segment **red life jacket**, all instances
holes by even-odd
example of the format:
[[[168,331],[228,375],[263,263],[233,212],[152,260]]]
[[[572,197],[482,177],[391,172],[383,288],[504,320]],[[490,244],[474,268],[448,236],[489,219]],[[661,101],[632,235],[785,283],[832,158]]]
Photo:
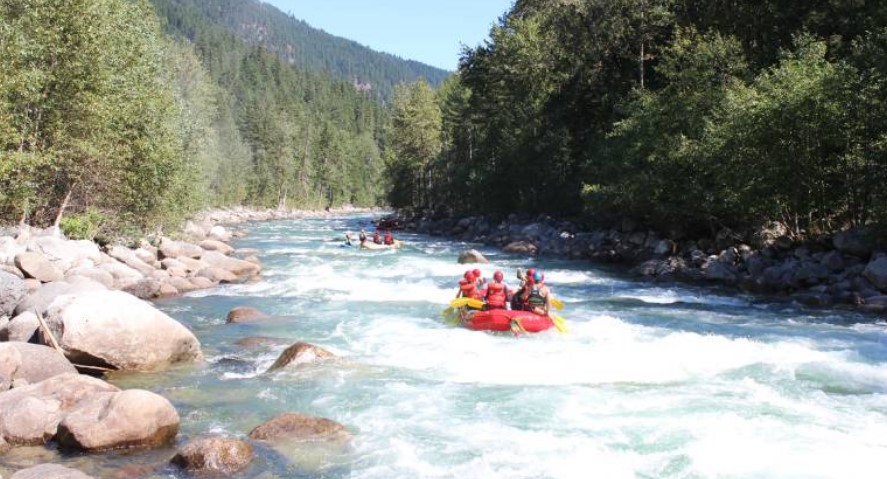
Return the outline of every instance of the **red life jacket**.
[[[485,300],[491,308],[505,309],[507,298],[507,289],[504,283],[492,282],[487,285]]]
[[[465,279],[459,280],[459,287],[463,297],[479,299],[479,293],[476,288],[474,281],[469,281]]]

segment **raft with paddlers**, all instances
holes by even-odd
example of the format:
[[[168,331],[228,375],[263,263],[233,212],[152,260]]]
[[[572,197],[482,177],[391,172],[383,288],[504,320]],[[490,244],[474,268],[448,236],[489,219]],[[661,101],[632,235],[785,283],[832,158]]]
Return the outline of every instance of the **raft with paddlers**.
[[[403,246],[403,242],[399,240],[395,240],[390,244],[379,244],[368,241],[361,243],[360,246],[363,249],[373,250],[394,249],[398,249]]]
[[[563,317],[555,315],[540,315],[530,311],[498,309],[485,309],[485,302],[472,298],[458,298],[451,301],[450,307],[441,313],[449,323],[456,325],[460,324],[470,329],[480,331],[506,332],[521,333],[535,333],[544,331],[554,327],[561,333],[567,333],[566,321]]]

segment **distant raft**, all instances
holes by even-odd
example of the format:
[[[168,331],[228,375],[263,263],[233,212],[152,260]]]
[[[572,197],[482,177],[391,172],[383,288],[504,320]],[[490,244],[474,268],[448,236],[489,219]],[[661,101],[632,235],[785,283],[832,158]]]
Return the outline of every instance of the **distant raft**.
[[[398,249],[403,246],[403,242],[399,240],[394,240],[393,244],[389,245],[383,244],[378,244],[367,241],[361,244],[360,247],[363,249],[375,250],[392,249]]]
[[[493,309],[491,310],[474,312],[473,314],[468,314],[464,321],[465,326],[473,330],[505,332],[510,331],[515,332],[515,328],[523,332],[534,333],[547,330],[555,326],[554,320],[550,317],[545,315],[539,315],[528,311]]]

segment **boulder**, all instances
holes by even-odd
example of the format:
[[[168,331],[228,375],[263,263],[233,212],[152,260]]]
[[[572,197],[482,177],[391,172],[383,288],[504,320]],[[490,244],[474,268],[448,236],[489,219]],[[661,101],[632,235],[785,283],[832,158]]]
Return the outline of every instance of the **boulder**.
[[[186,293],[197,289],[192,282],[188,279],[181,277],[174,276],[169,279],[168,284],[176,289],[180,293]]]
[[[134,250],[135,256],[147,264],[153,266],[158,260],[157,256],[157,252],[152,249],[148,249],[143,247],[141,247]]]
[[[126,391],[99,393],[86,398],[70,411],[58,425],[57,440],[61,447],[91,451],[127,448],[149,448],[168,444],[175,438],[178,432],[180,420],[176,410],[168,400],[150,391],[135,389],[131,389]]]
[[[766,224],[757,229],[752,235],[751,243],[754,248],[759,250],[767,246],[775,244],[778,238],[787,236],[790,231],[788,227],[781,223],[773,221]]]
[[[200,438],[188,442],[171,460],[172,464],[186,470],[191,474],[202,475],[212,474],[217,475],[230,475],[247,467],[253,459],[253,449],[249,444],[239,439],[234,438],[213,436]]]
[[[189,278],[190,282],[191,282],[195,289],[206,289],[214,287],[216,285],[210,279],[202,277],[192,277],[194,278]]]
[[[155,279],[145,278],[122,285],[121,290],[134,296],[141,299],[153,299],[161,296],[161,291],[162,283]]]
[[[0,436],[11,445],[41,445],[56,435],[58,424],[67,413],[85,399],[99,393],[120,391],[116,387],[96,378],[72,373],[54,376],[38,383],[16,388],[0,393]]]
[[[254,308],[248,307],[235,307],[227,314],[226,323],[239,323],[252,321],[267,318],[268,316],[264,313]]]
[[[198,246],[190,243],[172,240],[168,238],[162,238],[159,247],[159,255],[162,259],[187,257],[185,258],[199,259],[203,254],[205,250]]]
[[[842,253],[858,257],[866,260],[871,255],[875,245],[872,237],[870,233],[863,229],[857,228],[853,228],[840,232],[833,237],[833,244],[837,250]]]
[[[472,249],[461,252],[458,258],[458,264],[465,264],[480,263],[485,264],[490,262],[485,258],[483,254],[476,250]]]
[[[92,479],[92,477],[80,471],[56,464],[51,464],[45,463],[39,465],[20,470],[12,475],[10,479]]]
[[[104,286],[109,289],[113,288],[115,284],[114,276],[111,273],[96,266],[76,266],[66,272],[66,276],[65,281],[73,283],[72,279],[70,278],[81,277],[90,279]]]
[[[264,336],[253,336],[251,337],[243,338],[235,342],[236,345],[248,348],[262,348],[275,346],[287,343],[286,339]]]
[[[215,267],[227,270],[238,276],[259,274],[261,268],[256,264],[246,261],[229,257],[215,251],[208,251],[201,257],[201,261],[208,263],[211,267]]]
[[[24,280],[25,277],[21,270],[16,267],[11,263],[7,264],[8,263],[0,263],[0,271],[8,273],[13,275],[20,279]]]
[[[20,244],[13,238],[9,236],[0,236],[0,263],[5,264],[13,264],[15,256],[25,251],[25,247]]]
[[[863,272],[863,276],[874,286],[881,292],[887,292],[887,256],[879,256],[868,263]]]
[[[826,268],[833,272],[837,272],[843,270],[845,267],[845,262],[841,253],[837,251],[829,251],[823,255],[820,261]]]
[[[721,281],[730,284],[735,283],[737,279],[737,274],[735,269],[732,265],[716,260],[709,261],[703,266],[702,271],[703,277],[708,280],[715,281]]]
[[[535,244],[526,241],[517,241],[507,244],[503,249],[504,252],[513,254],[534,255],[538,250]]]
[[[0,270],[0,316],[8,315],[12,315],[16,307],[26,295],[27,291],[24,280],[14,275]]]
[[[152,371],[162,369],[172,363],[195,360],[201,356],[199,341],[186,327],[147,303],[121,291],[93,291],[75,295],[68,295],[57,298],[48,309],[46,321],[68,358],[76,364],[100,366],[123,370]]]
[[[116,260],[112,259],[109,262],[105,262],[99,265],[100,269],[111,274],[114,279],[114,287],[119,287],[120,285],[130,283],[141,279],[145,276],[138,271]]]
[[[183,265],[190,275],[194,275],[199,271],[212,265],[204,261],[186,257],[182,256],[176,259]]]
[[[0,343],[0,392],[13,386],[17,387],[37,383],[49,378],[62,374],[77,373],[76,369],[61,353],[47,346],[17,342]]]
[[[225,255],[229,255],[234,252],[234,248],[223,242],[215,240],[208,239],[200,242],[199,246],[205,250],[210,251],[216,251]]]
[[[298,413],[284,413],[255,428],[249,433],[250,439],[266,441],[293,440],[346,442],[351,439],[351,435],[343,425],[329,419],[309,416]]]
[[[284,350],[281,354],[268,370],[270,372],[291,365],[303,364],[319,360],[334,358],[334,354],[322,348],[303,342],[298,342]]]
[[[91,261],[96,264],[100,259],[101,253],[97,244],[91,241],[85,240],[66,240],[57,236],[39,236],[28,241],[27,246],[28,251],[39,253],[63,272],[84,261]]]
[[[37,290],[27,295],[19,304],[16,308],[16,314],[35,311],[44,314],[52,302],[61,295],[76,294],[87,292],[108,290],[103,285],[93,282],[84,282],[70,283],[63,281],[57,281],[43,286]]]
[[[14,260],[17,267],[24,273],[26,277],[36,279],[42,282],[51,282],[63,280],[63,275],[61,271],[39,253],[31,252],[25,252],[17,254]]]
[[[191,221],[187,221],[183,228],[183,234],[186,236],[196,240],[201,240],[207,237],[207,232],[209,228],[197,224]]]
[[[159,291],[159,297],[170,297],[178,295],[179,293],[178,289],[168,283],[161,283]]]
[[[220,225],[216,225],[211,228],[208,233],[207,237],[210,239],[219,241],[224,242],[229,242],[231,239],[231,234],[227,229]]]
[[[138,257],[134,251],[119,245],[109,248],[108,254],[113,258],[119,261],[137,271],[143,276],[149,276],[155,269],[153,266],[145,262]]]
[[[0,333],[0,340],[14,342],[22,342],[27,343],[32,339],[39,328],[39,322],[35,313],[31,311],[25,311],[10,320],[4,329]]]
[[[214,267],[208,267],[202,269],[197,273],[197,277],[205,278],[214,283],[229,283],[237,281],[238,276],[232,272],[222,268]]]

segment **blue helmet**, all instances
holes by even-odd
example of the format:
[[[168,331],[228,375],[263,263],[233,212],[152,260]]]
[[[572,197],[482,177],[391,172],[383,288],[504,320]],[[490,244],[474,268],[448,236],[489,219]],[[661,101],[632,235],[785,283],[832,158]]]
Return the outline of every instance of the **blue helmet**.
[[[544,281],[544,273],[541,271],[536,271],[533,276],[534,282],[539,283]]]

